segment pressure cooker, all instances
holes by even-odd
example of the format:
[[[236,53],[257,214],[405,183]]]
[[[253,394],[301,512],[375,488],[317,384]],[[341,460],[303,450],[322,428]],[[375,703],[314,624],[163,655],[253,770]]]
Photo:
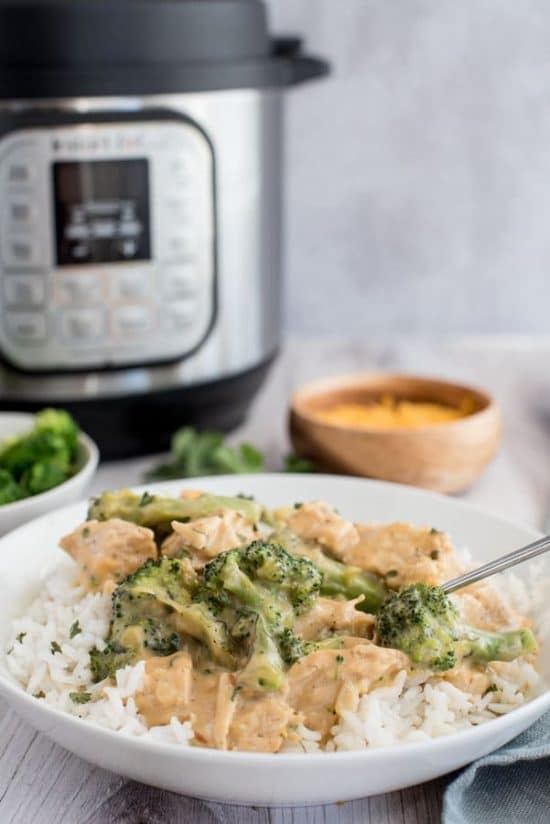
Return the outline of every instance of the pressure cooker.
[[[225,430],[239,424],[277,351],[281,327],[281,226],[283,94],[288,87],[328,73],[326,61],[305,55],[299,37],[270,37],[264,4],[259,0],[6,0],[0,3],[0,318],[0,408],[33,410],[51,404],[69,409],[100,444],[104,457],[117,457],[165,448],[171,431],[185,422]]]

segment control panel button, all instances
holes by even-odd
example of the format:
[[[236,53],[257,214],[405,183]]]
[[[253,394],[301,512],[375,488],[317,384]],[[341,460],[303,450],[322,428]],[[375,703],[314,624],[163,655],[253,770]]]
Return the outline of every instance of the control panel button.
[[[74,272],[72,273],[59,273],[56,277],[56,296],[59,301],[65,304],[88,304],[95,303],[102,298],[102,275],[99,273],[94,274],[86,272]]]
[[[130,268],[124,268],[119,271],[111,273],[111,292],[116,299],[124,301],[133,300],[139,300],[147,297],[150,288],[153,272],[151,269],[147,271]]]
[[[113,312],[113,325],[115,333],[119,338],[132,337],[138,337],[151,331],[152,327],[152,316],[150,310],[147,306],[139,305],[128,305],[120,307]]]
[[[187,327],[192,325],[197,315],[197,304],[195,300],[177,300],[169,303],[164,310],[166,315],[167,325],[172,329],[178,329],[182,327]]]
[[[45,283],[44,278],[40,275],[15,275],[11,274],[4,277],[4,291],[5,301],[8,306],[33,307],[43,305],[45,298]]]
[[[198,269],[193,263],[189,262],[176,265],[166,266],[162,274],[163,290],[167,297],[186,297],[193,294],[197,291],[198,283]]]
[[[81,343],[92,342],[96,340],[104,333],[105,327],[105,320],[103,312],[99,309],[87,308],[80,309],[72,309],[64,311],[61,319],[63,337],[68,341],[75,343]]]
[[[12,312],[6,312],[5,318],[7,331],[10,337],[14,338],[21,342],[36,343],[43,342],[47,336],[46,318],[43,314],[36,312]]]
[[[32,184],[35,179],[35,168],[32,162],[18,153],[8,160],[6,166],[6,179],[8,186],[12,187],[27,186]]]
[[[2,246],[4,263],[10,266],[23,267],[41,264],[40,255],[40,248],[36,236],[12,233],[10,233],[4,236],[4,241]]]
[[[163,205],[167,216],[173,220],[173,218],[191,220],[194,215],[194,202],[191,197],[187,197],[182,194],[174,194],[165,198]]]
[[[168,261],[177,261],[187,259],[195,253],[196,247],[196,239],[194,235],[189,232],[172,233],[166,236],[162,245],[162,257]]]
[[[22,197],[14,197],[7,198],[7,221],[15,228],[29,228],[35,219],[35,212],[34,203],[29,199]]]
[[[192,164],[191,157],[187,154],[177,154],[171,157],[168,157],[164,164],[164,171],[168,178],[176,184],[180,184],[187,181],[191,172]]]

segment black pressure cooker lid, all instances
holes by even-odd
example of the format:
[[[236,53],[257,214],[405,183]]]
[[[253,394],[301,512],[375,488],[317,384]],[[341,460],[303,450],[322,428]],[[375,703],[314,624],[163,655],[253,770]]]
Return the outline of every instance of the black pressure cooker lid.
[[[110,95],[138,95],[238,88],[284,87],[327,73],[329,68],[325,61],[305,56],[298,38],[270,38],[263,0],[0,0],[0,98],[15,99]]]

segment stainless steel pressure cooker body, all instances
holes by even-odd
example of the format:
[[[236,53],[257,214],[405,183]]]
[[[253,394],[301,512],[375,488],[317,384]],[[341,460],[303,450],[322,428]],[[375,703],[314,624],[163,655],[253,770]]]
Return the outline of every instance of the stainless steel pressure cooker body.
[[[303,56],[299,39],[270,39],[263,4],[257,0],[25,0],[0,1],[0,183],[2,194],[0,241],[0,408],[32,410],[53,403],[70,409],[110,458],[165,448],[171,431],[184,422],[225,429],[240,423],[277,350],[280,334],[281,251],[282,97],[285,87],[327,73],[326,62]]]

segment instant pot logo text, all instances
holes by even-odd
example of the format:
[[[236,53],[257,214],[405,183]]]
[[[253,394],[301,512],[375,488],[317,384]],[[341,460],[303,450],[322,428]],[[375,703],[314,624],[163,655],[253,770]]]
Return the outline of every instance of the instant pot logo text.
[[[133,134],[127,132],[123,133],[111,132],[105,133],[89,131],[87,126],[86,133],[78,134],[74,132],[65,136],[56,136],[52,138],[51,145],[53,153],[64,153],[95,152],[99,153],[117,151],[131,151],[143,148],[143,136],[137,133]]]

